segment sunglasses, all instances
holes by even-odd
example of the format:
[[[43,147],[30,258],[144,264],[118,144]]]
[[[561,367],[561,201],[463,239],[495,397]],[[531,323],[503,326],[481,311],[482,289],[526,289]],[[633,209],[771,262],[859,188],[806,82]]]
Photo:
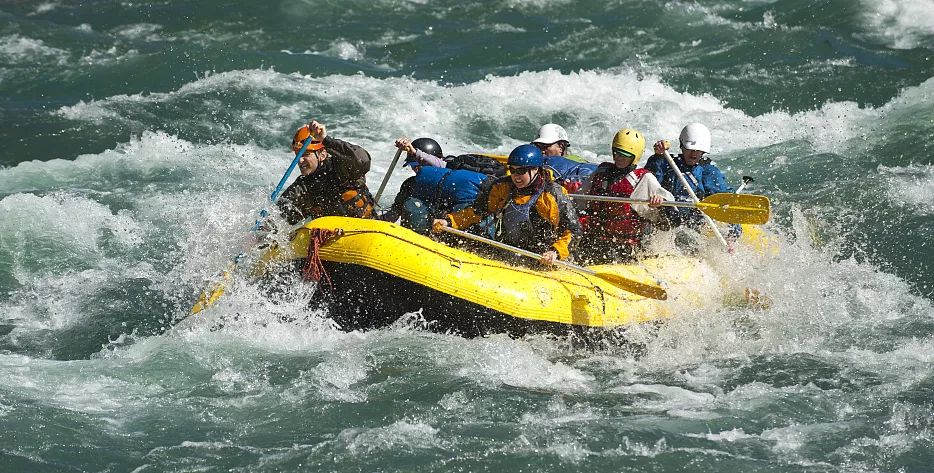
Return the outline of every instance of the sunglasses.
[[[613,149],[612,152],[614,156],[617,156],[627,158],[635,158],[634,154],[625,150],[619,149]]]
[[[520,175],[526,174],[527,173],[531,171],[532,167],[509,166],[509,170],[511,174]]]
[[[551,143],[546,143],[534,142],[533,145],[534,145],[540,149],[542,152],[553,145],[558,144],[564,148],[566,149],[571,147],[570,143],[566,144],[562,141],[557,141],[559,142]]]

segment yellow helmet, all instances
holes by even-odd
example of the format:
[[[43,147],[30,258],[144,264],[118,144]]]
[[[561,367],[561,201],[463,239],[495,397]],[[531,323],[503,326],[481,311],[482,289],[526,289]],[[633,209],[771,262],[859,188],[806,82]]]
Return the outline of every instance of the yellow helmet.
[[[625,128],[618,131],[614,137],[612,143],[612,153],[622,152],[625,155],[633,155],[633,165],[637,164],[644,152],[645,146],[645,138],[643,134],[633,129]]]

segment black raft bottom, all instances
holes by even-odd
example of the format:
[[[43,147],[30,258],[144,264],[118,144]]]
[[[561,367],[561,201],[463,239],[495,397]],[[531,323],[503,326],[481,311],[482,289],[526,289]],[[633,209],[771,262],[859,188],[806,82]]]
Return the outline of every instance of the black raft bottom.
[[[386,327],[406,314],[420,311],[431,332],[452,333],[470,338],[496,333],[504,333],[517,338],[532,334],[550,334],[560,336],[569,336],[576,341],[591,345],[633,346],[626,341],[625,328],[603,329],[544,321],[528,320],[507,315],[491,309],[367,267],[345,263],[324,262],[325,269],[331,280],[331,287],[322,279],[315,298],[327,312],[328,316],[344,330],[368,330]],[[298,260],[295,266],[299,271],[302,261]]]

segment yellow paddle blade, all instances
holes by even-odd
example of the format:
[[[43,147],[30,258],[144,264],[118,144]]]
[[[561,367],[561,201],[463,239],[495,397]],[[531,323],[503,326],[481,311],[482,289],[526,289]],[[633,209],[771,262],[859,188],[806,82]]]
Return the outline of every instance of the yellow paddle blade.
[[[652,299],[663,300],[667,300],[667,291],[659,285],[640,282],[626,277],[615,274],[602,272],[594,272],[595,276],[605,280],[615,285],[628,292]]]
[[[211,289],[207,289],[201,293],[197,301],[191,309],[191,314],[197,314],[214,304],[224,293],[227,285],[232,275],[231,270],[225,270],[221,276],[221,280],[214,284]]]
[[[770,210],[770,202],[768,198],[760,195],[725,193],[717,193],[709,196],[696,204],[699,209],[712,218],[719,221],[738,224],[764,224],[769,220]]]

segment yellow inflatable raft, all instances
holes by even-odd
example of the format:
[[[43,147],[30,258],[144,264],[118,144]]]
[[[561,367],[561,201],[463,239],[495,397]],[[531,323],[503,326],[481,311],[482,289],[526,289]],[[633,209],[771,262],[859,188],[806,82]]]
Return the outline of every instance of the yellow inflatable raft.
[[[565,269],[539,270],[532,267],[515,266],[444,244],[393,223],[341,217],[325,217],[310,222],[296,231],[288,247],[270,249],[261,257],[260,269],[285,262],[302,263],[308,258],[314,235],[323,230],[332,234],[310,257],[322,262],[326,274],[318,287],[330,287],[328,300],[329,316],[346,329],[363,329],[385,326],[406,313],[419,311],[434,329],[473,336],[494,332],[505,332],[515,336],[536,332],[566,333],[578,330],[618,328],[633,324],[665,320],[680,301],[691,305],[711,292],[703,289],[719,279],[697,258],[670,256],[641,260],[638,264],[594,266],[590,268],[601,273],[610,273],[650,284],[661,284],[669,294],[666,301],[647,298],[624,290],[605,279]]]

